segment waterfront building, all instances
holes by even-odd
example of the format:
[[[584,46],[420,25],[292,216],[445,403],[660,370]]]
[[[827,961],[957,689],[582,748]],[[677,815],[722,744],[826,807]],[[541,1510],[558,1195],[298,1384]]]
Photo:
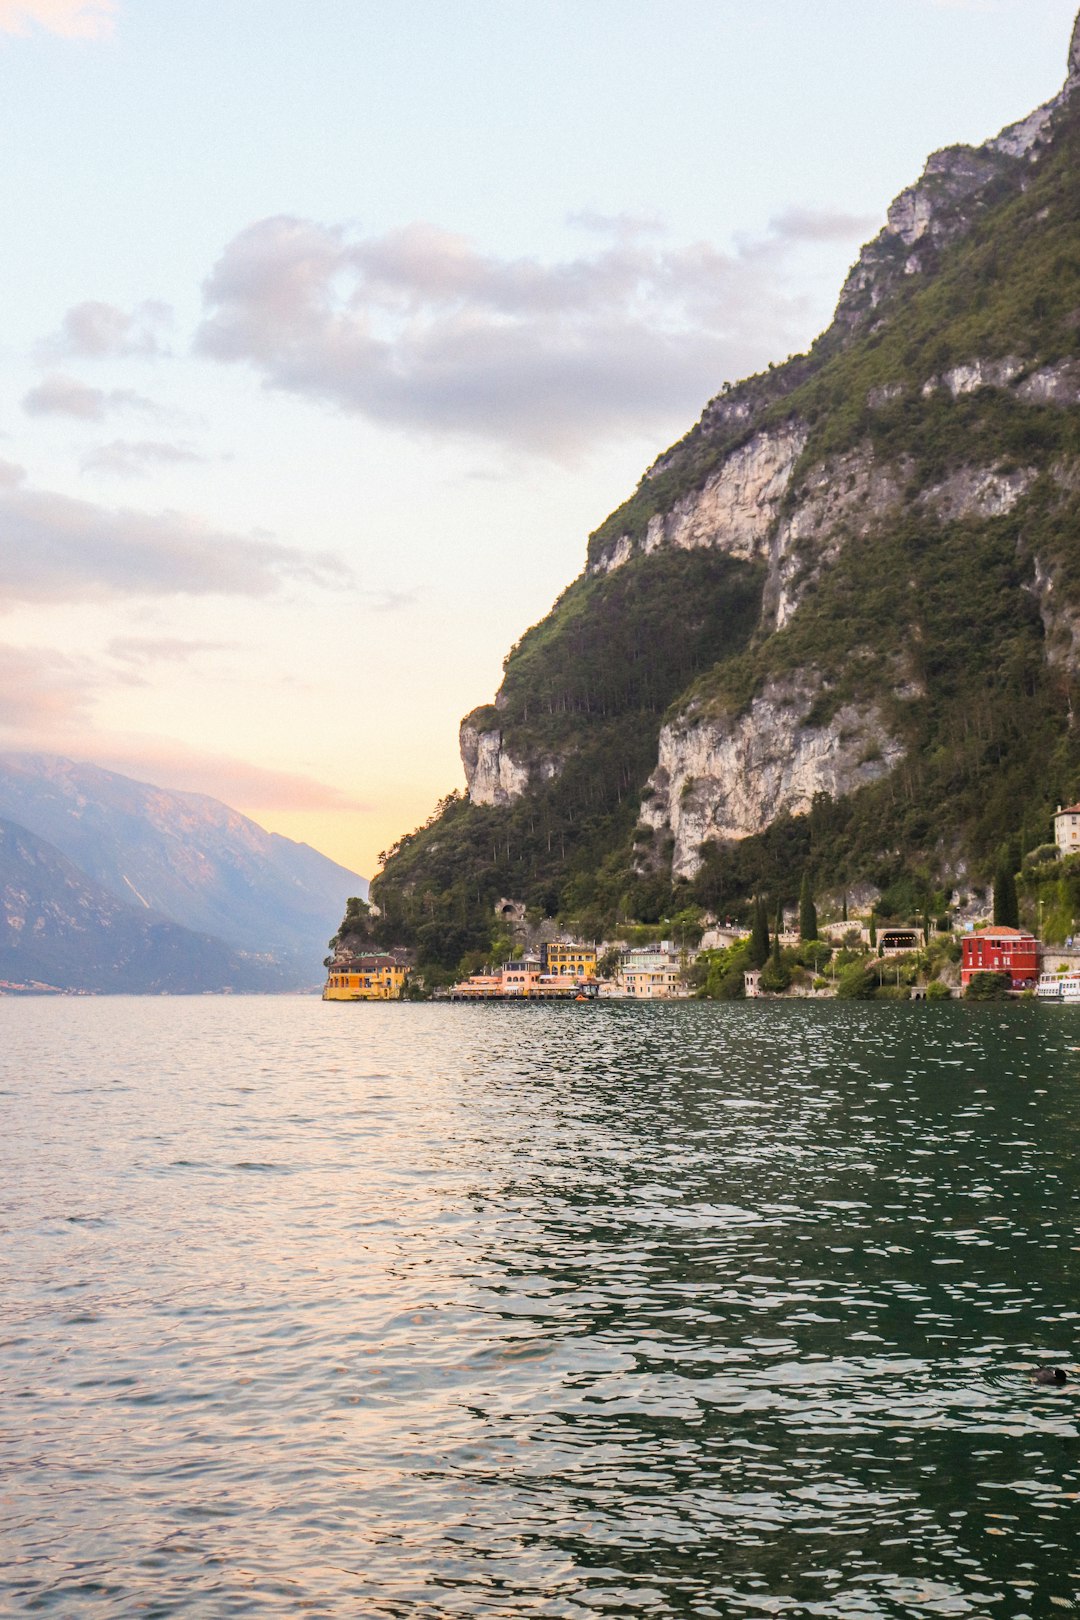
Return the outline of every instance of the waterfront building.
[[[1034,987],[1038,979],[1038,942],[1033,935],[1018,929],[995,926],[965,936],[962,941],[961,983],[965,988],[978,973],[1007,974],[1014,989]]]
[[[673,999],[688,995],[679,957],[666,940],[658,946],[632,949],[625,956],[619,979],[624,994],[633,999]]]
[[[597,982],[565,974],[548,974],[541,972],[539,958],[526,958],[506,963],[498,971],[475,974],[453,986],[447,994],[453,1000],[570,1000],[596,996]]]
[[[391,955],[373,954],[331,961],[322,997],[323,1001],[368,1001],[400,999],[404,993],[408,972],[408,968]]]
[[[595,947],[578,943],[556,941],[541,945],[541,964],[543,973],[551,975],[565,975],[585,979],[595,979],[597,975],[597,953]]]

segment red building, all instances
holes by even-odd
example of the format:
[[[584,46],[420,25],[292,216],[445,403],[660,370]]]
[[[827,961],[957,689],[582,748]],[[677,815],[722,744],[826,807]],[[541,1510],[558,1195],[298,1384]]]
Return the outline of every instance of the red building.
[[[987,972],[1008,975],[1015,990],[1036,985],[1038,975],[1038,943],[1034,936],[1017,929],[995,926],[966,936],[962,939],[962,960],[961,983],[966,987],[976,973]]]

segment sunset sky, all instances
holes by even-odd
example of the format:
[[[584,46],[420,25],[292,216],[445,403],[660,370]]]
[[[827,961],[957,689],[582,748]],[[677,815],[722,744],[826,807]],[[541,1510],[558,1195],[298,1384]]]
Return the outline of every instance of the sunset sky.
[[[847,266],[933,148],[989,136],[1061,88],[1075,0],[474,0],[0,0],[0,114],[5,145],[0,438],[0,749],[46,749],[219,798],[369,876],[380,852],[461,782],[457,720],[495,693],[504,653],[582,568],[586,537],[722,384],[804,347],[828,320]]]

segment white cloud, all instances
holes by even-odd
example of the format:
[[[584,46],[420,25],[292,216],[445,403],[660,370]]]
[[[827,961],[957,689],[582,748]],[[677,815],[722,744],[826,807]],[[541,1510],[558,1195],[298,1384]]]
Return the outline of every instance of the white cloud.
[[[740,376],[803,339],[808,306],[789,291],[784,260],[794,242],[831,236],[855,223],[845,216],[790,213],[780,218],[768,239],[726,253],[704,242],[676,248],[646,240],[655,222],[587,218],[584,223],[610,238],[594,250],[570,261],[506,260],[482,252],[465,238],[423,223],[366,238],[301,218],[274,217],[249,226],[228,245],[204,286],[206,316],[196,339],[197,350],[221,361],[253,365],[265,383],[392,426],[441,434],[463,434],[569,460],[594,443],[627,430],[655,431],[658,423],[696,410],[726,379]]]
[[[231,535],[179,514],[113,510],[55,493],[29,488],[19,482],[0,487],[0,611],[19,603],[91,602],[124,598],[221,595],[267,597],[289,580],[322,583],[331,577],[349,583],[341,564],[326,556],[313,556],[264,538]]]
[[[372,808],[331,785],[301,773],[275,770],[238,758],[200,750],[170,738],[95,730],[85,708],[95,688],[103,684],[87,661],[67,659],[50,649],[0,647],[0,748],[7,754],[45,753],[82,761],[164,789],[204,794],[225,803],[263,811],[320,812],[364,812]]]
[[[774,216],[770,223],[770,232],[778,241],[795,242],[862,241],[873,230],[877,222],[873,216],[858,216],[836,210],[823,210],[800,207],[791,207]]]
[[[143,477],[155,467],[203,462],[207,459],[187,446],[157,441],[130,441],[116,440],[88,452],[83,458],[81,464],[82,470],[104,472],[126,478]]]
[[[106,649],[108,657],[127,665],[142,667],[163,663],[187,663],[204,653],[235,650],[235,644],[173,637],[128,636],[114,638]]]
[[[75,658],[51,649],[14,647],[0,644],[0,729],[11,731],[37,730],[84,723],[88,702],[100,682],[91,661],[85,658]]]
[[[168,305],[154,300],[144,301],[129,313],[107,303],[91,300],[75,305],[65,313],[59,332],[41,346],[47,354],[90,359],[138,356],[160,356],[168,351],[163,345],[163,333],[172,325],[172,311]]]
[[[101,421],[115,411],[132,410],[145,415],[156,416],[162,414],[154,402],[130,390],[115,389],[108,392],[91,386],[67,375],[58,373],[47,376],[23,397],[23,409],[30,415],[62,415],[85,421]]]
[[[24,36],[35,25],[49,32],[68,38],[99,38],[113,33],[119,8],[117,0],[0,0],[0,32]]]

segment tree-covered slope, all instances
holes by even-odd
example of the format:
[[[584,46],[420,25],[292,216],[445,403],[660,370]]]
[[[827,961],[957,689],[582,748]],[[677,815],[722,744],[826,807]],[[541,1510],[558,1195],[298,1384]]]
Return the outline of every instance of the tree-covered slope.
[[[650,920],[690,902],[733,909],[760,883],[793,899],[803,865],[820,885],[930,886],[990,870],[1004,841],[1041,841],[1053,803],[1080,787],[1074,692],[1080,659],[1080,94],[1080,26],[1063,95],[985,147],[937,153],[851,273],[833,325],[808,354],[718,396],[692,431],[652,466],[634,495],[590,539],[586,571],[509,656],[497,703],[466,718],[461,739],[470,795],[447,800],[430,823],[392,850],[374,890],[387,932],[445,964],[490,936],[493,905],[501,895],[598,924],[623,914]]]

